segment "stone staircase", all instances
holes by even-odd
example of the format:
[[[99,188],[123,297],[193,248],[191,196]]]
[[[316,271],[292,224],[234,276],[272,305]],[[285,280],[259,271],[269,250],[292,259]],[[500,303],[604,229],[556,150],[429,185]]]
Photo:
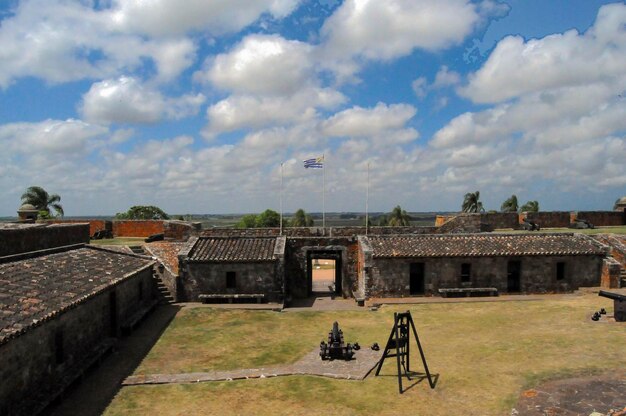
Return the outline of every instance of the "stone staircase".
[[[161,305],[167,304],[171,304],[175,302],[174,298],[167,287],[163,282],[160,275],[155,268],[154,270],[153,268],[152,277],[156,289],[158,293],[157,298]],[[146,253],[143,246],[129,246],[133,253],[141,255],[149,255],[149,253]]]
[[[147,255],[147,254],[144,249],[143,246],[129,246],[130,249],[133,253],[141,255]]]
[[[152,277],[156,288],[158,292],[157,297],[161,305],[171,304],[175,303],[175,299],[167,287],[163,282],[159,273],[154,268]]]
[[[626,288],[626,268],[623,267],[621,270],[620,275],[620,288]]]

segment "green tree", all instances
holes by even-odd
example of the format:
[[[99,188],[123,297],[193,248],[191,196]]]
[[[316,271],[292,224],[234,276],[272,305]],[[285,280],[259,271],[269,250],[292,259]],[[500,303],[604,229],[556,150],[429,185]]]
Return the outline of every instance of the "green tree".
[[[462,212],[473,213],[484,212],[483,203],[479,200],[481,192],[477,191],[473,193],[465,193],[464,200],[462,204]]]
[[[256,217],[256,227],[260,228],[279,227],[280,225],[280,216],[277,212],[270,209],[267,209]]]
[[[520,209],[521,212],[538,212],[539,210],[539,205],[538,201],[527,201]]]
[[[504,201],[501,206],[501,211],[504,212],[517,212],[519,208],[518,200],[516,195],[513,194],[512,196]]]
[[[31,204],[38,210],[47,213],[41,217],[50,217],[50,208],[54,209],[57,215],[62,217],[64,214],[63,208],[60,203],[61,197],[57,194],[48,194],[48,192],[41,187],[37,186],[30,186],[21,197],[23,204]]]
[[[387,215],[380,215],[382,216],[378,217],[378,225],[381,226],[389,226],[389,221]]]
[[[314,221],[312,217],[306,213],[303,209],[298,209],[291,220],[290,223],[292,227],[311,227],[314,225]]]
[[[257,215],[253,214],[245,214],[241,219],[235,226],[237,228],[254,228],[256,225],[257,219]]]
[[[406,211],[402,209],[398,204],[391,212],[389,215],[388,224],[393,227],[402,226],[409,226],[411,218]]]
[[[132,206],[127,212],[123,213],[117,213],[115,217],[118,219],[140,220],[161,219],[166,220],[170,218],[165,212],[158,207],[154,206]]]

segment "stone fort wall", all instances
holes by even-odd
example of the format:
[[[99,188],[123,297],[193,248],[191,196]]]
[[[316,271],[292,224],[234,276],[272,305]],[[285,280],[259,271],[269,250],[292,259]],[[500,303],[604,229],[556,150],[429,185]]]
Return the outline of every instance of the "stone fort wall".
[[[39,224],[17,225],[11,228],[0,228],[0,257],[29,252],[83,243],[89,243],[89,224],[83,223],[78,224]]]

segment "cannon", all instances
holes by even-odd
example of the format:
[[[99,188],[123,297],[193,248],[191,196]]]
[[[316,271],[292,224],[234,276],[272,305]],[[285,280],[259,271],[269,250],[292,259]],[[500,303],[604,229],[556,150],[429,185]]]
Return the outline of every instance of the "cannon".
[[[616,293],[608,292],[600,290],[598,294],[603,297],[611,299],[614,301],[614,317],[616,321],[621,322],[626,322],[626,295],[621,295]]]
[[[523,222],[522,227],[524,230],[531,231],[539,231],[541,226],[537,223],[527,218],[523,218]]]
[[[102,229],[104,230],[99,230],[95,232],[91,239],[99,240],[100,239],[112,239],[113,237],[111,230],[110,230]]]
[[[339,329],[338,322],[334,322],[331,330],[328,335],[328,342],[321,341],[320,346],[320,357],[324,360],[331,360],[336,359],[351,360],[354,355],[353,346],[344,342],[343,331]]]

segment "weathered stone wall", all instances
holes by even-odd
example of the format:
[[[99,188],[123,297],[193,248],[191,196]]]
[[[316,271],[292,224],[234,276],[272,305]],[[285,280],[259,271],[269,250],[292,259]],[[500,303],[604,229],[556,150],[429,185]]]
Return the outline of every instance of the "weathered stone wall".
[[[521,261],[521,270],[520,279],[522,293],[557,293],[570,292],[580,287],[599,286],[602,266],[602,258],[598,256],[537,256],[533,257],[491,257],[402,259],[374,258],[372,267],[366,282],[366,297],[402,297],[409,296],[409,275],[411,263],[424,263],[425,283],[425,295],[437,295],[440,288],[476,287],[495,287],[502,293],[507,293],[507,284],[508,260]],[[471,280],[469,284],[462,284],[460,274],[462,262],[471,264]],[[559,282],[556,278],[557,262],[565,262],[565,278]]]
[[[570,213],[563,211],[552,211],[550,212],[523,212],[519,214],[519,223],[522,224],[524,217],[536,223],[538,223],[541,228],[562,228],[570,226]]]
[[[171,220],[173,221],[164,221],[164,235],[165,239],[179,241],[186,241],[190,237],[194,235],[198,235],[201,231],[201,223],[194,223],[179,221]]]
[[[154,234],[164,233],[165,229],[164,225],[164,221],[160,220],[115,220],[113,223],[113,234],[117,237],[147,237]]]
[[[481,214],[461,214],[450,219],[436,229],[436,233],[444,234],[451,233],[479,233],[485,229],[481,225]]]
[[[89,243],[89,224],[85,223],[78,224],[36,224],[22,227],[10,228],[0,228],[0,257],[17,254],[83,243]]]
[[[620,274],[622,266],[618,261],[611,257],[609,257],[604,259],[602,267],[601,280],[600,286],[607,289],[618,288],[620,287],[620,281],[621,277]]]
[[[46,223],[61,224],[78,224],[89,223],[89,232],[92,237],[96,231],[105,230],[112,231],[112,222],[109,220],[89,219],[81,220],[75,220],[58,219],[54,220],[47,220]]]
[[[358,289],[357,277],[358,273],[358,248],[356,238],[351,237],[301,238],[292,237],[286,239],[285,261],[286,291],[289,298],[305,298],[309,296],[310,286],[307,253],[317,251],[333,251],[341,253],[341,284],[343,297],[352,297],[354,292]]]
[[[270,262],[220,263],[205,263],[189,262],[184,265],[184,271],[180,277],[182,293],[179,292],[179,297],[183,297],[185,301],[199,301],[198,296],[202,294],[265,294],[268,301],[277,302],[281,300],[282,282],[277,272],[277,261]],[[236,288],[230,289],[226,287],[226,272],[236,272]]]
[[[290,237],[350,237],[366,234],[365,227],[327,227],[325,236],[324,231],[321,227],[291,227],[283,229],[283,236]],[[246,229],[230,228],[209,228],[201,231],[200,235],[204,237],[232,237],[236,236],[249,237],[263,237],[280,236],[280,228],[250,228]],[[372,235],[414,234],[429,234],[437,232],[437,227],[411,227],[370,227],[367,232]]]
[[[118,325],[121,325],[127,317],[154,299],[154,292],[150,290],[151,280],[151,268],[146,268],[135,276],[36,327],[0,346],[0,387],[0,414],[11,414],[11,409],[16,410],[18,406],[38,397],[34,395],[51,386],[63,385],[63,379],[73,367],[78,366],[100,342],[111,336],[111,324],[109,294],[115,289],[117,299]],[[62,331],[64,358],[63,363],[57,364],[56,359],[55,337],[58,331]],[[142,299],[139,298],[139,283],[143,284]]]
[[[580,211],[576,212],[573,212],[571,216],[571,221],[574,222],[574,219],[583,219],[588,221],[592,224],[597,227],[606,226],[620,226],[626,224],[626,213],[622,212],[614,211]]]

